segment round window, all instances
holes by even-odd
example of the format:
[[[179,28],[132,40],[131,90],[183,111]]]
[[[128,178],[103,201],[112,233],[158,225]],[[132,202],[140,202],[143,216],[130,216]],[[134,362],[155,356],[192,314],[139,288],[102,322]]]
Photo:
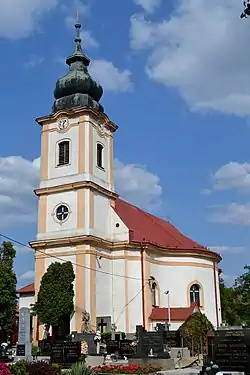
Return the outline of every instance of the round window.
[[[56,208],[56,216],[57,220],[61,221],[65,221],[68,217],[69,213],[69,208],[65,205],[61,205]]]

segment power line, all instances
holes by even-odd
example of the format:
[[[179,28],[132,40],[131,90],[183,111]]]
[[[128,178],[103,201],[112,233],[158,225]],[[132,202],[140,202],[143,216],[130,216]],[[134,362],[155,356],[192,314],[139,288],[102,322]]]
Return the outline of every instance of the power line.
[[[79,267],[97,272],[115,277],[117,277],[134,280],[141,281],[143,280],[140,278],[139,278],[128,276],[123,275],[115,274],[109,272],[94,268],[83,265],[74,262],[70,262],[77,267]],[[0,237],[2,237],[12,242],[27,248],[33,250],[33,248],[19,241],[12,238],[1,233],[0,232]],[[65,262],[65,259],[62,258],[52,254],[49,254],[42,250],[35,250],[38,252],[49,257],[54,258],[61,261]]]
[[[129,301],[129,302],[125,304],[122,310],[115,323],[115,325],[117,324],[123,313],[127,306],[129,306],[131,302],[133,302],[139,295],[144,289],[147,284],[149,284],[149,282],[146,282],[136,295],[130,300]]]

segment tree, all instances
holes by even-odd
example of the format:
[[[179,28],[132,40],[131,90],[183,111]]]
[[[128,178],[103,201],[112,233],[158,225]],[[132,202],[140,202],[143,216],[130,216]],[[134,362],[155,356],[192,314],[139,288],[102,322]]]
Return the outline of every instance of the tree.
[[[207,335],[209,331],[213,330],[213,326],[206,316],[200,312],[195,312],[189,316],[179,329],[189,349],[191,350],[192,354],[199,353],[203,352],[206,345],[207,339]]]
[[[17,310],[16,285],[17,281],[15,273],[13,269],[14,261],[16,254],[16,252],[11,242],[3,242],[0,246],[0,325],[1,329],[0,334],[0,341],[6,341],[11,334],[12,333],[13,323],[16,316]]]
[[[222,320],[224,324],[231,326],[241,325],[241,321],[242,321],[240,314],[239,316],[240,297],[239,292],[238,294],[234,287],[226,287],[222,278],[220,278],[220,290],[221,304]]]
[[[37,301],[34,305],[33,312],[38,315],[39,322],[47,326],[48,330],[52,325],[53,329],[53,335],[56,337],[60,335],[64,336],[70,332],[68,332],[69,326],[70,316],[74,308],[73,297],[74,299],[74,289],[73,284],[75,277],[72,264],[71,262],[60,263],[56,262],[51,264],[42,278],[40,288],[38,295]]]
[[[238,315],[241,317],[241,322],[247,325],[248,326],[250,326],[250,266],[245,265],[247,266],[244,267],[245,272],[239,277],[236,279],[235,286],[234,285],[235,292],[238,297],[237,302],[238,302],[236,307]]]

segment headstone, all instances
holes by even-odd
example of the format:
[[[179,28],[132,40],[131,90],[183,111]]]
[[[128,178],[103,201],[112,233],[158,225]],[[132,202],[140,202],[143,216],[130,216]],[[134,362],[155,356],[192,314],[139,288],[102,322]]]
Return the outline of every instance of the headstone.
[[[51,347],[51,363],[56,363],[61,365],[64,367],[68,367],[75,363],[80,359],[81,355],[81,342],[63,341],[59,341],[54,343],[53,343]]]
[[[24,357],[30,357],[31,355],[31,351],[30,330],[30,309],[28,308],[21,308],[19,311],[19,324],[18,335],[17,352],[17,356]]]
[[[51,340],[49,339],[45,340],[40,340],[38,343],[39,351],[41,356],[50,356],[51,354]]]
[[[170,348],[174,348],[178,347],[179,348],[183,346],[184,346],[184,339],[183,341],[181,335],[180,331],[172,331],[169,330],[165,331],[164,335],[166,342],[167,346]]]
[[[138,357],[144,358],[149,356],[149,353],[152,356],[159,358],[169,358],[169,353],[165,350],[164,337],[165,332],[163,330],[153,331],[148,331],[144,330],[142,326],[137,326],[136,329],[137,343],[135,356]]]
[[[132,346],[132,340],[124,339],[122,340],[110,340],[107,344],[107,354],[109,355],[116,354],[119,358],[130,357],[135,354],[136,350],[135,351],[135,347]]]
[[[98,329],[101,333],[105,332],[109,332],[112,331],[111,317],[109,316],[105,316],[101,317],[97,317],[96,319],[96,323],[97,331]]]
[[[234,371],[243,372],[247,375],[250,375],[250,329],[240,329],[226,328],[216,331],[214,337],[208,337],[208,358],[213,360],[219,367],[219,370],[224,372],[227,371],[233,372]]]
[[[95,333],[78,333],[74,332],[73,334],[72,332],[72,342],[79,342],[86,341],[88,346],[88,355],[95,355],[97,354],[97,350],[96,345],[94,341]]]

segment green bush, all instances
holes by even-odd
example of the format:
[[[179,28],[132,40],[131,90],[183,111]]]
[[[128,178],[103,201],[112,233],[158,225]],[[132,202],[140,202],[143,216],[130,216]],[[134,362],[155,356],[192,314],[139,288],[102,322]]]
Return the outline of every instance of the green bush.
[[[27,375],[29,374],[28,367],[28,363],[26,361],[20,360],[21,361],[17,361],[15,364],[11,364],[8,366],[10,371],[12,375]]]
[[[70,370],[67,371],[68,375],[95,375],[95,372],[84,363],[86,362],[78,362],[72,366]]]
[[[53,362],[52,366],[54,370],[55,370],[58,375],[61,375],[61,368],[60,364],[54,363]]]
[[[38,352],[38,345],[34,344],[32,344],[32,347],[31,352],[32,356],[37,356]]]

